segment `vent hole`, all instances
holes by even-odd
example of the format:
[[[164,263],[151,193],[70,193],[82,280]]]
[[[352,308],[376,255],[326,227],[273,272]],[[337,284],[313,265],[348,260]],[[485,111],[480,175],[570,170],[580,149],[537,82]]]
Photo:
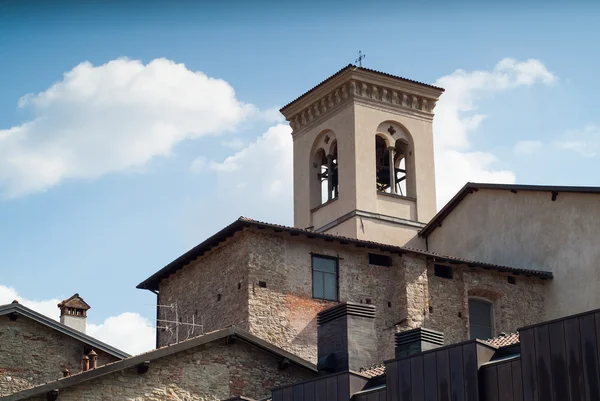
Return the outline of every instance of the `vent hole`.
[[[266,281],[259,281],[259,287],[264,288],[268,287],[267,286],[267,285]]]
[[[434,275],[440,277],[448,279],[452,279],[453,277],[453,272],[452,267],[443,265],[435,265],[434,268]]]
[[[508,279],[508,283],[512,284],[516,284],[516,278],[513,276],[508,276],[507,279]]]
[[[219,293],[217,296],[217,301],[220,301],[222,297],[221,293],[220,295]]]
[[[431,306],[429,306],[429,313],[433,313],[433,307]]]
[[[366,304],[371,304],[372,301],[370,301],[372,300],[368,298],[365,300]]]
[[[391,256],[378,254],[368,253],[369,264],[374,265],[388,267],[392,266],[392,260]]]
[[[391,305],[392,307],[391,302],[386,303],[388,304],[388,307],[391,307]]]
[[[241,283],[238,283],[238,290],[241,289]]]

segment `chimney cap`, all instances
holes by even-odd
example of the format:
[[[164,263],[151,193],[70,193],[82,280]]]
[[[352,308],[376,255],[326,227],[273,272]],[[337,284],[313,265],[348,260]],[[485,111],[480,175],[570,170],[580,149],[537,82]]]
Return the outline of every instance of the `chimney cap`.
[[[98,354],[92,349],[88,354],[88,356],[97,356]]]
[[[62,301],[58,304],[58,307],[62,309],[67,307],[71,308],[80,309],[87,311],[87,310],[91,309],[90,305],[86,303],[82,297],[80,297],[78,293],[75,293],[74,295]]]
[[[15,300],[12,301],[12,304],[19,304],[19,301],[15,299]]]
[[[86,355],[82,355],[84,356],[80,359],[85,360],[89,360],[89,357]]]

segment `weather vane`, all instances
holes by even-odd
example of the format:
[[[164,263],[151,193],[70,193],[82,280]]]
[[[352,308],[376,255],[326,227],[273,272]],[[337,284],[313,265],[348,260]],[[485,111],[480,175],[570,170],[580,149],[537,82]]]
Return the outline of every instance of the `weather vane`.
[[[359,57],[354,61],[359,64],[359,67],[362,67],[362,61],[365,57],[366,59],[366,55],[362,53],[363,52],[359,50]]]

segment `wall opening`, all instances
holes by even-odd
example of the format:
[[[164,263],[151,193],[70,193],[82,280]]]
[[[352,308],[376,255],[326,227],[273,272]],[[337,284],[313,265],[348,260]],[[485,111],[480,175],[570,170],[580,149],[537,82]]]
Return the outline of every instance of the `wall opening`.
[[[486,340],[494,337],[493,333],[494,331],[493,304],[490,300],[474,297],[470,297],[468,301],[469,315],[469,330],[471,339],[479,339]]]

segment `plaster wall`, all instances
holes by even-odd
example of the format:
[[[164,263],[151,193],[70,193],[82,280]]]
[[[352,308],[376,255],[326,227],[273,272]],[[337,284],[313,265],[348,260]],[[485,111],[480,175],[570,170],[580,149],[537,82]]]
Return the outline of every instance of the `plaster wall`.
[[[466,197],[458,205],[429,236],[428,243],[431,251],[492,263],[530,269],[552,271],[555,277],[545,287],[545,298],[544,319],[552,319],[600,307],[600,248],[597,244],[600,233],[600,195],[560,192],[554,202],[550,191],[520,191],[513,193],[508,190],[480,189]]]

